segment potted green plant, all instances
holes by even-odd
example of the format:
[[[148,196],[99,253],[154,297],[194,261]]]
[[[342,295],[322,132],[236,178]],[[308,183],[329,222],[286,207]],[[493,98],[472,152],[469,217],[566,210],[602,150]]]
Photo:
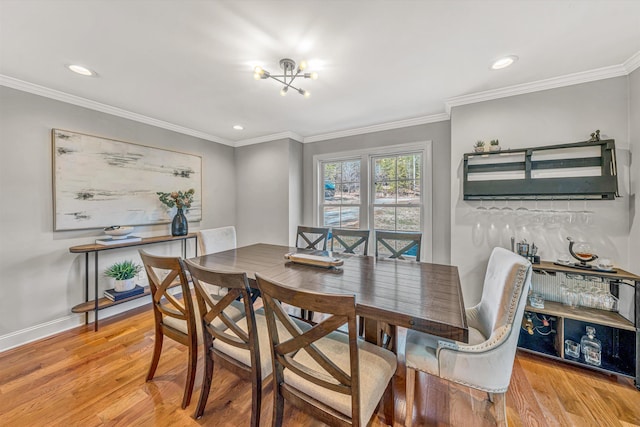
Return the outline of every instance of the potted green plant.
[[[478,140],[473,147],[475,152],[484,152],[485,142],[481,140]]]
[[[130,290],[135,287],[134,279],[137,274],[142,270],[142,266],[139,265],[130,260],[119,262],[113,264],[105,270],[104,274],[108,277],[114,278],[115,280],[114,288],[116,292],[121,292]]]
[[[498,152],[502,149],[501,148],[499,145],[499,140],[497,139],[490,141],[490,151],[494,152]]]

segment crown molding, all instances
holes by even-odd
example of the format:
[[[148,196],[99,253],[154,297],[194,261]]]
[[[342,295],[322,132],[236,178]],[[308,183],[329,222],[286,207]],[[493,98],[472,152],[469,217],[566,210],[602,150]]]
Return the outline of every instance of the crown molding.
[[[579,84],[616,77],[624,76],[628,74],[625,64],[610,66],[582,72],[517,85],[450,98],[445,101],[445,109],[449,115],[452,107],[493,100],[518,95]],[[636,55],[626,62],[630,62]]]
[[[304,139],[303,143],[309,143],[345,137],[370,133],[401,128],[425,124],[449,120],[450,118],[449,113],[441,113],[432,115],[413,118],[364,127],[351,129],[306,137]]]
[[[640,67],[640,50],[633,55],[626,61],[623,63],[623,67],[624,67],[628,74],[630,74],[634,71]]]
[[[295,132],[287,131],[274,134],[241,140],[235,142],[235,147],[239,147],[278,140],[287,138],[292,139],[298,142],[304,142],[304,138],[300,135]]]
[[[234,147],[234,143],[225,139],[199,131],[181,126],[108,105],[70,94],[0,74],[0,85],[56,100],[82,107],[116,116],[183,134]]]

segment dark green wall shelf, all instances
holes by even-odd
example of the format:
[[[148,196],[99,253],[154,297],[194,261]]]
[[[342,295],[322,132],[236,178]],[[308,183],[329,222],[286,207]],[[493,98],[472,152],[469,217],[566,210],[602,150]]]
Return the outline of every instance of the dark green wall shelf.
[[[547,199],[560,200],[593,199],[613,200],[618,194],[617,171],[614,140],[604,140],[593,142],[585,142],[491,152],[464,154],[464,200],[497,199]]]

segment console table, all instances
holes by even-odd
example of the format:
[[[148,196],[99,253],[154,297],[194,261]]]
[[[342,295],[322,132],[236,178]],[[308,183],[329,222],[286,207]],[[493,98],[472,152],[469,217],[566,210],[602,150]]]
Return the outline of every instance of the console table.
[[[98,292],[98,266],[99,252],[105,251],[166,242],[177,241],[181,241],[182,257],[186,259],[187,245],[187,239],[195,239],[195,256],[197,256],[197,233],[190,233],[184,236],[159,236],[144,238],[140,241],[118,244],[108,245],[92,244],[73,246],[68,249],[72,253],[85,254],[85,302],[77,305],[72,308],[72,312],[77,313],[85,313],[85,324],[88,324],[88,313],[94,310],[94,331],[98,331],[98,311],[105,308],[122,303],[143,297],[150,294],[149,287],[145,287],[145,293],[133,297],[117,301],[112,301],[103,297],[99,299]],[[94,253],[94,299],[89,301],[89,254]]]

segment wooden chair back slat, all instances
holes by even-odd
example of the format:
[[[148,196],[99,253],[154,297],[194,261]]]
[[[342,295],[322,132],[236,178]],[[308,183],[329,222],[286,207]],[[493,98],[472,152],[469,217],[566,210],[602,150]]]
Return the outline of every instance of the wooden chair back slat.
[[[304,249],[326,250],[329,230],[328,228],[317,227],[297,226],[296,247]]]
[[[209,340],[217,339],[233,346],[248,350],[252,347],[258,348],[257,334],[255,332],[255,316],[251,302],[249,283],[245,273],[225,273],[204,268],[190,260],[185,260],[185,266],[190,271],[196,293],[196,299],[198,303],[201,315],[201,321],[203,325],[204,340],[206,343],[206,330],[210,335]],[[239,297],[244,301],[247,318],[247,331],[242,330],[238,324],[223,311]],[[218,301],[214,300],[208,292],[205,283],[228,289],[227,294]],[[225,327],[215,327],[213,324],[217,318]]]
[[[389,258],[404,260],[406,259],[407,254],[415,248],[416,251],[415,260],[420,262],[420,253],[422,236],[422,232],[401,232],[376,230],[375,235],[376,235],[375,256],[379,257],[379,246],[381,245],[389,250],[390,254]],[[391,242],[407,242],[401,249],[396,249],[395,245]]]
[[[369,230],[336,229],[332,229],[331,251],[339,251],[342,247],[342,252],[347,253],[355,254],[357,249],[362,248],[362,255],[368,255],[368,247],[370,232]],[[338,245],[335,244],[337,241]]]

